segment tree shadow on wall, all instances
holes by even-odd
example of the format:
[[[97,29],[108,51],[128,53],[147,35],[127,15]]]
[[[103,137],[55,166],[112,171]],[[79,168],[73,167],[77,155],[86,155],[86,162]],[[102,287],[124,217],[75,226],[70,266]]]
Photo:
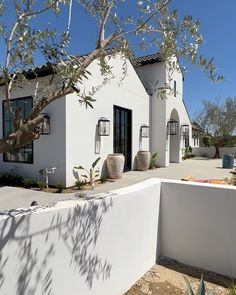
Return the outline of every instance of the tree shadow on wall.
[[[103,220],[103,216],[113,205],[112,198],[109,198],[97,201],[81,202],[70,210],[68,209],[55,210],[50,212],[33,212],[39,210],[39,207],[27,210],[16,210],[0,213],[4,217],[0,222],[0,293],[7,294],[8,286],[14,284],[14,294],[21,295],[47,294],[48,295],[54,294],[53,287],[56,283],[55,271],[53,261],[54,257],[59,260],[62,255],[68,257],[68,265],[63,265],[61,272],[70,270],[85,280],[88,288],[92,288],[94,280],[100,279],[105,280],[109,278],[111,271],[111,264],[105,259],[100,258],[96,251],[96,246]],[[62,254],[60,249],[65,249]],[[62,247],[58,247],[59,243]],[[12,274],[15,273],[16,277]]]

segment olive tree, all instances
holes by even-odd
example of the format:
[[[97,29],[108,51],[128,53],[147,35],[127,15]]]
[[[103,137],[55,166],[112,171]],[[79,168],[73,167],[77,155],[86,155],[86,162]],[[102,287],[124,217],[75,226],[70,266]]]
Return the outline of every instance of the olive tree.
[[[12,7],[4,3],[4,0],[0,0],[0,36],[1,52],[4,53],[3,60],[0,64],[1,87],[6,101],[6,107],[15,130],[0,139],[0,152],[12,152],[16,149],[23,146],[40,137],[40,124],[43,120],[42,113],[43,109],[62,96],[75,92],[86,106],[92,106],[93,100],[92,95],[99,89],[95,87],[91,92],[81,91],[78,85],[90,76],[88,69],[89,65],[95,60],[99,61],[101,73],[105,78],[112,70],[108,62],[109,58],[119,53],[124,59],[124,76],[126,59],[132,59],[132,54],[135,50],[137,42],[143,50],[147,44],[152,44],[155,51],[160,51],[162,60],[168,62],[172,68],[177,66],[170,61],[173,56],[177,57],[179,67],[183,58],[190,63],[195,64],[204,70],[211,79],[219,81],[224,78],[216,74],[215,67],[212,59],[208,60],[197,52],[203,41],[199,26],[199,21],[188,15],[180,19],[177,9],[172,11],[169,7],[171,0],[132,0],[132,6],[133,15],[127,15],[125,7],[131,1],[125,0],[18,0],[12,1],[14,5],[14,16],[11,23],[6,22],[7,15]],[[84,11],[95,19],[98,33],[93,50],[82,58],[72,55],[69,50],[69,44],[73,41],[70,36],[73,1],[76,2],[76,8]],[[12,93],[18,88],[22,88],[29,84],[29,76],[37,81],[33,97],[33,107],[27,118],[23,118],[20,108],[13,109],[11,103]],[[51,69],[52,75],[46,81],[38,79],[37,64],[37,59],[39,55],[44,58],[47,67]],[[57,15],[49,27],[38,28],[35,24],[37,19],[41,19],[41,24],[44,16],[51,13]],[[65,11],[67,11],[67,25],[62,32],[57,29],[61,17],[65,18]]]
[[[232,97],[228,97],[225,101],[221,103],[220,101],[216,100],[213,101],[209,100],[204,100],[202,109],[198,115],[195,120],[201,128],[203,133],[203,141],[208,145],[214,146],[216,150],[215,154],[215,158],[219,158],[220,154],[219,152],[219,148],[226,145],[230,137],[235,133],[236,129],[236,98]]]

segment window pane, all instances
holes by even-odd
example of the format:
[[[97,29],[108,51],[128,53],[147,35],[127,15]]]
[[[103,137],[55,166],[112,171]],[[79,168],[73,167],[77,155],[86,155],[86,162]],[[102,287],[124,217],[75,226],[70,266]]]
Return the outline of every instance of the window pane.
[[[9,162],[18,162],[29,163],[33,163],[33,142],[29,144],[22,148],[17,149],[14,153],[5,153],[3,156],[4,161]],[[17,108],[21,107],[21,113],[24,120],[27,117],[31,110],[32,106],[32,97],[25,97],[27,98],[13,99],[11,102],[11,106],[14,112],[15,112]],[[4,136],[6,136],[12,132],[13,132],[13,125],[8,114],[6,106],[6,102],[3,102],[3,132]]]

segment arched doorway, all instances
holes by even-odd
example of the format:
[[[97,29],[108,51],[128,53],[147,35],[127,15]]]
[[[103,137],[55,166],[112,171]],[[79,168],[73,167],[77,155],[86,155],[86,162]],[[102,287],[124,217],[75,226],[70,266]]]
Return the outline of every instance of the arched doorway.
[[[169,125],[169,162],[175,163],[179,163],[180,161],[181,156],[180,147],[180,130],[179,126],[180,126],[178,113],[176,109],[173,109],[170,116]]]

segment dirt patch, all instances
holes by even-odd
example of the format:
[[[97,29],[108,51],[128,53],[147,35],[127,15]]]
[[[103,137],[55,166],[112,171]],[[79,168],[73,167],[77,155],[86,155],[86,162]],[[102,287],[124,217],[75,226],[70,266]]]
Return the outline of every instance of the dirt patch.
[[[82,189],[78,189],[78,188],[74,186],[72,187],[64,188],[62,191],[62,193],[82,193],[88,190],[92,190],[92,188],[90,184],[85,184],[80,188]],[[58,193],[58,188],[54,187],[51,187],[40,190],[38,187],[32,187],[31,190],[44,192],[51,193]],[[100,186],[109,181],[110,182],[112,181],[107,180],[106,182],[96,181],[95,184],[95,188],[96,188]]]
[[[127,292],[123,295],[187,295],[186,283],[184,279],[184,275],[188,279],[192,286],[196,292],[200,281],[201,274],[203,274],[206,286],[207,292],[214,291],[214,295],[229,295],[228,289],[222,286],[228,286],[232,280],[226,277],[215,274],[211,272],[207,272],[200,269],[187,266],[179,263],[173,260],[163,259],[159,262],[163,265],[156,265],[149,271],[138,281],[134,284],[132,288]]]

